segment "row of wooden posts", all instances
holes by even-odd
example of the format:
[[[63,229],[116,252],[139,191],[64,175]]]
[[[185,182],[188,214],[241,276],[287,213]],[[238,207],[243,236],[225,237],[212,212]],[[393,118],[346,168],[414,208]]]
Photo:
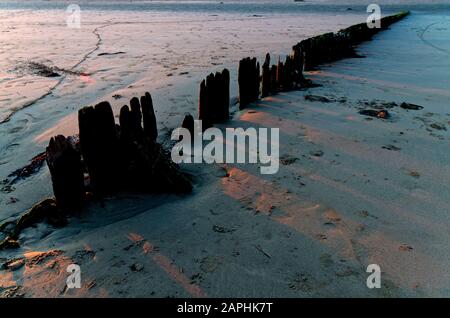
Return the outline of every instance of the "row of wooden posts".
[[[354,47],[364,41],[370,40],[377,33],[407,16],[410,12],[402,12],[398,14],[382,18],[380,22],[381,28],[369,28],[367,23],[358,24],[334,33],[329,33],[306,39],[293,46],[291,55],[287,55],[284,62],[279,59],[277,64],[271,65],[271,58],[268,52],[260,71],[260,63],[255,58],[248,57],[240,60],[238,71],[239,107],[242,109],[261,98],[273,95],[281,91],[289,91],[310,84],[303,76],[303,71],[310,71],[321,64],[356,55]],[[228,119],[229,109],[229,89],[230,79],[228,70],[224,69],[223,73],[210,74],[200,85],[199,110],[199,117],[202,121],[205,128]],[[190,115],[184,120],[189,123],[193,120]]]
[[[158,135],[157,124],[152,99],[148,92],[139,99],[135,97],[130,100],[130,106],[126,105],[120,109],[119,124],[116,125],[111,105],[107,102],[79,109],[79,140],[62,136],[52,137],[46,150],[46,159],[51,175],[55,197],[59,208],[66,210],[78,209],[84,204],[86,193],[89,191],[101,197],[119,190],[187,192],[192,188],[190,181],[171,160],[156,140]],[[381,19],[382,29],[369,29],[365,23],[356,25],[335,33],[329,33],[304,40],[293,47],[292,54],[272,65],[270,54],[266,55],[262,68],[256,58],[244,58],[239,63],[238,75],[239,97],[239,108],[243,109],[260,98],[302,87],[310,83],[303,77],[303,71],[312,69],[322,63],[353,55],[355,45],[370,38],[379,31],[408,15],[408,12]],[[208,76],[200,85],[198,116],[205,128],[229,119],[230,93],[230,74],[228,69]],[[193,132],[194,128],[194,118],[190,115],[186,115],[181,126]]]
[[[261,98],[276,94],[281,91],[287,91],[301,87],[303,83],[305,83],[303,75],[303,56],[300,50],[293,50],[293,54],[286,57],[283,63],[280,59],[276,65],[270,65],[270,54],[267,53],[262,69],[262,75],[260,64],[257,59],[248,57],[240,60],[238,71],[239,108],[242,109]],[[198,117],[202,122],[203,127],[207,128],[216,123],[220,123],[229,119],[230,94],[230,72],[225,68],[222,72],[211,73],[206,79],[201,82],[200,87]],[[191,115],[186,115],[183,126],[190,127],[187,123],[192,122]]]

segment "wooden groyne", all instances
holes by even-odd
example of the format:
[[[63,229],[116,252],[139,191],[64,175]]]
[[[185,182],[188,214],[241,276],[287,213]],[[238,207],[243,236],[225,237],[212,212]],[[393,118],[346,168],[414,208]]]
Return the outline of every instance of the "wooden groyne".
[[[304,71],[310,71],[321,64],[336,61],[344,58],[356,56],[355,47],[365,41],[370,40],[373,36],[381,31],[385,30],[391,25],[409,15],[409,12],[402,12],[398,14],[382,18],[380,22],[380,28],[369,28],[366,23],[357,24],[334,33],[329,33],[306,39],[300,42],[293,47],[293,51],[303,56],[304,66]]]
[[[139,98],[135,97],[130,100],[130,105],[125,105],[120,109],[119,124],[115,123],[113,112],[110,104],[105,101],[93,106],[85,107],[79,110],[79,138],[56,136],[51,139],[45,153],[39,155],[39,162],[46,160],[50,172],[55,198],[44,200],[36,205],[11,225],[11,221],[0,225],[0,231],[4,232],[8,228],[8,235],[0,244],[0,249],[19,247],[17,240],[21,230],[43,220],[56,226],[64,224],[64,215],[79,211],[90,197],[100,198],[121,191],[160,191],[180,193],[190,192],[192,188],[191,182],[172,161],[157,140],[158,134],[156,118],[150,93],[146,93]],[[277,63],[271,64],[271,56],[267,52],[262,68],[256,58],[246,57],[240,61],[238,70],[239,108],[242,109],[262,98],[282,92],[309,87],[312,82],[304,77],[304,71],[312,70],[322,64],[349,57],[356,56],[355,47],[364,41],[370,40],[374,35],[407,16],[410,12],[403,12],[381,19],[381,29],[371,29],[364,23],[358,24],[334,33],[328,33],[304,40],[293,46],[292,51],[283,61],[279,58]],[[224,70],[208,76],[200,85],[198,116],[203,122],[204,128],[229,120],[230,98],[230,74],[228,70]],[[34,163],[28,167],[12,174],[15,178],[24,178],[41,166]],[[187,113],[181,125],[192,133],[194,129],[194,117]],[[389,115],[376,113],[377,117]]]

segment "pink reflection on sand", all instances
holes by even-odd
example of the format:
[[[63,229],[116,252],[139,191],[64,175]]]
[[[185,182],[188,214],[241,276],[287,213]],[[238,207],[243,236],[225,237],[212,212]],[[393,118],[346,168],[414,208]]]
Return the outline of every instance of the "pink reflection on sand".
[[[153,262],[157,264],[161,269],[165,271],[170,278],[177,283],[187,292],[193,297],[199,298],[203,298],[207,297],[206,293],[201,289],[201,287],[191,282],[191,281],[187,276],[183,274],[179,267],[173,264],[173,262],[167,257],[155,249],[153,244],[145,240],[144,237],[137,233],[129,233],[127,237],[135,243],[143,242],[143,253],[150,256]]]
[[[54,136],[61,134],[65,136],[70,136],[78,133],[78,113],[73,113],[63,118],[53,126],[34,138],[34,142],[41,144],[46,143]]]

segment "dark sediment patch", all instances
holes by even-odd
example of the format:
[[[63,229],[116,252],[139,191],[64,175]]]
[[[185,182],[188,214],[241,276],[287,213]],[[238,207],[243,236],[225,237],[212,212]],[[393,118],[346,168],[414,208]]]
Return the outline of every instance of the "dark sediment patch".
[[[391,116],[390,115],[388,111],[383,109],[382,110],[364,109],[366,110],[361,110],[360,109],[359,114],[367,116],[372,117],[383,119],[387,119]]]
[[[419,105],[403,102],[400,106],[401,108],[411,110],[420,110],[424,108],[424,107]]]
[[[323,96],[313,95],[305,95],[304,98],[307,101],[315,102],[328,103],[334,102],[335,101],[331,99]]]

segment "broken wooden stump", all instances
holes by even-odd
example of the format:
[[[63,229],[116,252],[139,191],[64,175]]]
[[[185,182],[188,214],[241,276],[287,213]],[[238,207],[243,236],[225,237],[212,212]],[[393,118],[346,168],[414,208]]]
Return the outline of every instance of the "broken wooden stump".
[[[359,114],[367,116],[374,117],[382,119],[387,119],[390,117],[390,113],[386,110],[384,109],[380,110],[368,109],[364,109],[366,110],[361,110],[360,109]]]
[[[59,135],[50,139],[49,145],[46,149],[46,160],[50,171],[53,189],[57,204],[60,209],[67,211],[79,210],[83,204],[85,196],[84,177],[80,154],[70,142],[63,135]]]
[[[254,58],[247,57],[239,61],[238,77],[239,93],[239,99],[240,109],[245,108],[249,104],[258,100],[259,96],[260,86],[260,66],[258,61]]]
[[[212,73],[205,78],[207,79],[202,81],[200,85],[199,104],[199,119],[202,120],[202,125],[204,129],[211,127],[213,124],[225,121],[229,119],[230,89],[230,75],[228,70],[225,69],[221,72]]]
[[[156,118],[153,106],[153,102],[150,93],[146,92],[144,96],[141,97],[141,105],[143,121],[143,126],[146,137],[153,141],[156,141],[158,135]]]

